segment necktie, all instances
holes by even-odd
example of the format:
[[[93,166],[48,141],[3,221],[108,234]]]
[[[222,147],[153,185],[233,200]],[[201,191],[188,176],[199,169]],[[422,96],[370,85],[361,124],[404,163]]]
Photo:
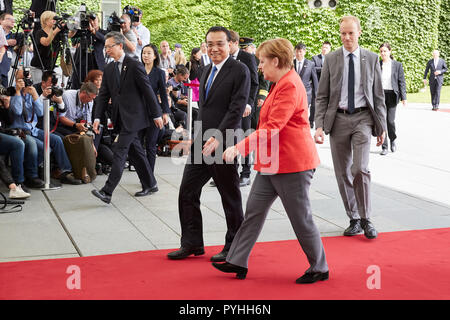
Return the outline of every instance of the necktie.
[[[209,91],[213,81],[215,74],[217,70],[217,67],[215,66],[213,66],[212,71],[207,83],[205,94],[205,99],[207,98],[208,94]]]
[[[119,66],[119,62],[114,62],[114,69],[115,75],[117,82],[118,86],[120,86],[120,75]]]
[[[351,52],[348,56],[349,56],[349,63],[348,84],[348,111],[349,113],[353,113],[355,109],[354,94],[355,75],[353,57],[354,56]]]

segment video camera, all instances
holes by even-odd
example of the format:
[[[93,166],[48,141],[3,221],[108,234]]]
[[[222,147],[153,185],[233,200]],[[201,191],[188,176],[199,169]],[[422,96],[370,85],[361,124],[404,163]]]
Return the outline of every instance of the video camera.
[[[130,17],[132,23],[135,22],[139,22],[140,20],[140,15],[142,14],[142,10],[139,9],[139,8],[132,6],[128,5],[124,7],[123,12],[124,14],[128,14]]]
[[[92,21],[96,19],[96,13],[87,11],[86,6],[83,2],[79,7],[79,11],[72,17],[68,20],[68,26],[69,30],[85,30],[89,29],[90,23],[90,21]]]
[[[34,15],[31,10],[25,9],[20,9],[24,14],[24,15],[19,24],[22,29],[26,32],[30,32],[33,28],[34,23],[36,23],[40,22],[40,20],[34,17]]]
[[[125,21],[119,17],[117,15],[114,11],[108,19],[108,26],[107,28],[108,32],[114,31],[119,32],[120,32],[121,28],[121,24],[125,23]]]

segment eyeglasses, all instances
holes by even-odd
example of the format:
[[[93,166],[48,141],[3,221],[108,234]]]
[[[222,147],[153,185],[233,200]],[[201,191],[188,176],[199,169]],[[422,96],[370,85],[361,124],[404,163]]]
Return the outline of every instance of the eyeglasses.
[[[119,45],[117,44],[114,44],[110,45],[105,45],[104,47],[106,50],[111,49],[115,46]]]

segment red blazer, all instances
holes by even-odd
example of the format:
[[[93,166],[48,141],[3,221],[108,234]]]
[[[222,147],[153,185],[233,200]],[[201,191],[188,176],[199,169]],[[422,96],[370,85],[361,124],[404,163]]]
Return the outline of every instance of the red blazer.
[[[272,87],[261,109],[258,127],[253,133],[236,145],[237,149],[244,156],[257,149],[254,169],[263,173],[288,173],[305,171],[316,168],[320,162],[314,141],[310,132],[310,126],[308,118],[307,97],[303,83],[293,68]]]

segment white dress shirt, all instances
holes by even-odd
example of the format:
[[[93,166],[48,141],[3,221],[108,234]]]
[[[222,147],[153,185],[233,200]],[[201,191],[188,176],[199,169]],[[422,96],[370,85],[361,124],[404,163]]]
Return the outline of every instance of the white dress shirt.
[[[354,85],[355,87],[354,91],[355,95],[355,109],[367,106],[364,94],[363,85],[361,81],[361,67],[360,60],[361,54],[359,46],[353,53],[354,57],[353,58],[355,75],[354,79],[355,81]],[[344,59],[344,64],[342,81],[341,94],[339,105],[339,108],[346,110],[348,109],[348,81],[349,63],[349,59],[348,55],[352,52],[347,51],[344,47],[342,47]]]
[[[393,90],[391,78],[392,70],[392,60],[390,59],[389,58],[388,62],[383,62],[382,67],[382,86],[384,90]]]

